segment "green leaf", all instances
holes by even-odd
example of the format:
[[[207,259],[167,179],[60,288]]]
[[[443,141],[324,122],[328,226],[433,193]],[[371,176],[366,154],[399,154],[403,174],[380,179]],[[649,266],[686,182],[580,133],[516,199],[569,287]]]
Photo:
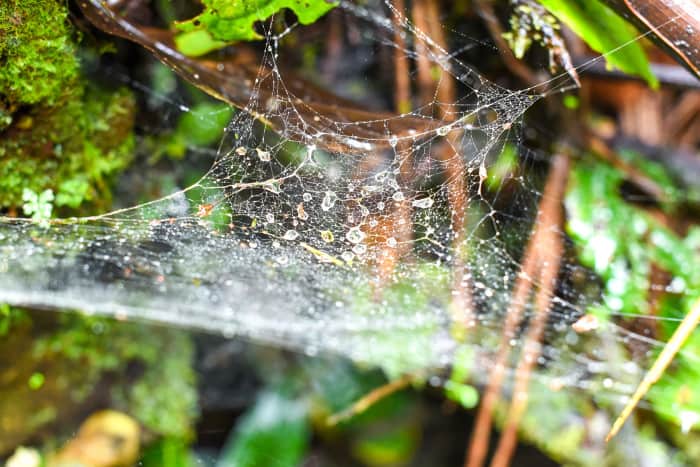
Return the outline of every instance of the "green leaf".
[[[203,0],[205,10],[199,15],[189,20],[176,23],[176,27],[184,33],[175,38],[178,49],[187,55],[196,56],[205,54],[232,42],[258,40],[262,38],[254,29],[254,24],[259,21],[263,21],[284,8],[289,8],[295,13],[300,23],[304,25],[311,24],[335,7],[337,3],[322,0]]]
[[[298,400],[290,399],[279,392],[267,391],[261,395],[230,436],[216,467],[257,467],[261,466],[296,467],[300,462],[309,442],[309,430],[306,404]]]
[[[83,201],[87,199],[90,186],[88,182],[85,178],[75,178],[64,181],[60,184],[55,203],[58,206],[67,206],[73,208],[78,208]]]
[[[25,188],[23,191],[23,202],[24,200],[23,210],[26,215],[31,215],[32,219],[44,221],[50,219],[53,207],[52,203],[55,198],[51,189],[46,189],[40,195],[29,189]]]
[[[637,40],[638,34],[635,29],[612,10],[598,0],[540,0],[541,4],[582,38],[592,49],[603,54],[610,65],[614,66],[627,73],[643,77],[652,88],[658,88],[658,79],[652,74],[646,54]]]

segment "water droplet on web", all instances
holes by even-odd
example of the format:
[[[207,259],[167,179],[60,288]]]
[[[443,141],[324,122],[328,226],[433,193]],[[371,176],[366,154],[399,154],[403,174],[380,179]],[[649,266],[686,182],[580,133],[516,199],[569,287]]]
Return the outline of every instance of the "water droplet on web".
[[[393,237],[389,237],[386,242],[388,246],[392,248],[396,248],[397,244],[397,240]]]
[[[425,197],[427,198],[417,199],[412,202],[412,206],[415,207],[422,209],[426,209],[431,207],[434,203],[434,200],[430,197]]]
[[[405,197],[403,193],[404,192],[398,191],[392,195],[392,199],[395,201],[399,202],[405,200]]]
[[[329,191],[328,190],[325,194],[323,199],[321,205],[322,210],[327,211],[331,209],[335,204],[338,198],[335,192]]]
[[[326,230],[321,232],[321,237],[325,243],[332,243],[334,240],[334,236],[332,232],[328,230]]]
[[[436,133],[440,136],[445,136],[449,133],[450,129],[451,129],[449,125],[445,125],[440,127],[436,130]]]
[[[267,213],[265,217],[266,217],[266,221],[269,223],[274,223],[275,219],[274,220],[274,215],[271,213]]]
[[[380,201],[380,202],[377,203],[377,208],[379,211],[383,211],[385,207],[385,203]]]
[[[247,150],[246,148],[241,146],[241,147],[236,148],[235,153],[241,156],[243,156],[247,154]]]
[[[485,164],[481,163],[479,167],[479,176],[481,181],[485,180],[488,176],[488,173]]]
[[[283,237],[285,240],[292,241],[298,238],[299,234],[296,230],[290,229],[285,233]]]
[[[341,255],[341,259],[343,259],[346,263],[350,263],[354,257],[354,255],[353,253],[348,251],[344,251]]]
[[[378,225],[378,221],[375,219],[371,219],[369,222],[369,226],[373,228],[377,226]]]
[[[352,248],[352,250],[357,256],[361,256],[365,254],[367,250],[367,248],[365,244],[359,243]]]
[[[361,231],[362,230],[358,227],[353,227],[347,232],[346,237],[346,239],[351,243],[356,244],[360,243],[365,237],[365,233]]]
[[[397,147],[396,146],[398,143],[398,138],[394,135],[392,135],[389,140],[389,144],[393,147]]]
[[[261,161],[267,162],[271,160],[271,157],[269,151],[261,150],[260,148],[256,148],[256,151]]]

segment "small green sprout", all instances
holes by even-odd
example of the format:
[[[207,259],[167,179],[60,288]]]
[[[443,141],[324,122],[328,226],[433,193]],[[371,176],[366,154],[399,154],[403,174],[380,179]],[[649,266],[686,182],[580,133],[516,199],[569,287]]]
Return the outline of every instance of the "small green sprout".
[[[53,208],[54,195],[52,189],[47,189],[39,194],[28,188],[24,188],[22,198],[24,202],[23,207],[24,213],[33,219],[44,222],[50,219]]]

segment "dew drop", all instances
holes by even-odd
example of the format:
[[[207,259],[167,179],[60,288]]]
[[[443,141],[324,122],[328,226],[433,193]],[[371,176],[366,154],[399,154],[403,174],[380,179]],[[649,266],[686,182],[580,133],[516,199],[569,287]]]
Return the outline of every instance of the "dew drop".
[[[325,211],[329,211],[335,204],[338,198],[335,192],[330,191],[326,191],[326,192],[322,201],[321,206],[322,210]]]
[[[275,222],[274,215],[271,213],[267,213],[265,217],[266,217],[266,221],[269,223],[273,223]]]
[[[436,133],[440,136],[445,136],[449,133],[450,127],[449,125],[445,125],[440,127],[436,130]]]
[[[325,230],[320,233],[322,240],[327,243],[331,243],[334,241],[334,237],[333,233],[329,230]]]
[[[312,200],[312,196],[311,193],[305,192],[302,196],[302,197],[305,202],[309,202]]]
[[[352,252],[348,251],[344,251],[341,255],[341,259],[343,259],[346,263],[350,263],[354,257],[354,255]]]
[[[434,201],[431,197],[427,197],[425,198],[417,199],[412,202],[412,206],[417,208],[424,209],[430,208],[434,203]]]
[[[256,150],[257,154],[261,161],[267,162],[271,160],[271,157],[269,151],[266,151],[259,148],[256,148]]]
[[[361,256],[365,254],[367,250],[367,249],[366,245],[360,243],[360,244],[355,245],[352,249],[352,250],[357,256]]]
[[[402,191],[397,191],[392,195],[392,199],[395,201],[399,202],[405,200],[405,197]]]
[[[299,234],[296,230],[290,229],[285,233],[283,237],[285,240],[292,241],[298,238]]]
[[[247,154],[247,150],[245,147],[241,146],[241,147],[236,148],[235,153],[238,155],[243,156]]]
[[[397,240],[393,237],[389,237],[386,242],[388,246],[392,248],[396,248],[397,244]]]
[[[348,231],[346,235],[346,239],[351,243],[355,244],[359,244],[365,237],[365,233],[361,231],[359,227],[353,227]]]
[[[389,145],[390,143],[391,147],[396,147],[396,146],[398,143],[398,138],[394,135],[392,135],[389,140]]]

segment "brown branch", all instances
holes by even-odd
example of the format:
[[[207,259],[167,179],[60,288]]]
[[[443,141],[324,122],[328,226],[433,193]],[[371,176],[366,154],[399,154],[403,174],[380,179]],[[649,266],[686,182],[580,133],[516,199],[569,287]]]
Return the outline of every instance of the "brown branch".
[[[700,0],[604,0],[610,7],[635,25],[643,32],[648,32],[652,41],[659,46],[696,76],[700,79]]]
[[[515,375],[515,385],[507,418],[491,467],[508,467],[517,442],[517,428],[527,405],[529,380],[533,369],[541,353],[543,333],[550,310],[551,300],[555,289],[563,248],[563,243],[559,232],[562,222],[562,203],[569,171],[569,161],[566,156],[558,155],[554,159],[548,182],[541,205],[542,221],[534,235],[540,250],[540,264],[541,268],[539,286],[535,299],[535,315],[530,325],[522,355]]]

